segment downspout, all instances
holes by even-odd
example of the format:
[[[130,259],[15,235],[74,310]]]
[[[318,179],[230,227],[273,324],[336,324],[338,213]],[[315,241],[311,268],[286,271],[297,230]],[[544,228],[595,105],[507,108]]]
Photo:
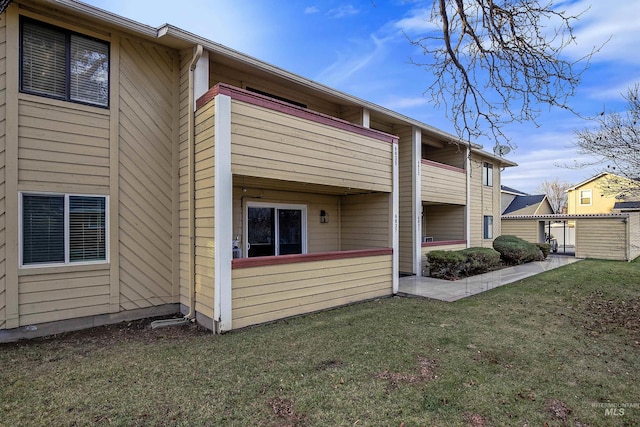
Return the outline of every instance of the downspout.
[[[195,304],[195,294],[196,290],[195,279],[195,107],[194,74],[196,65],[203,53],[203,46],[198,43],[189,67],[188,82],[188,172],[189,170],[188,184],[189,206],[188,205],[189,225],[189,295],[190,301],[189,303],[190,311],[184,318],[194,322],[196,317]]]
[[[189,312],[181,319],[168,319],[155,321],[151,323],[152,329],[185,324],[191,322],[195,322],[196,313],[195,308],[195,181],[195,110],[194,73],[196,65],[203,53],[203,46],[198,44],[195,50],[194,55],[190,64],[188,74],[188,175],[188,185],[189,203],[188,207],[189,223],[188,229],[189,243],[189,280],[188,284],[189,288]]]

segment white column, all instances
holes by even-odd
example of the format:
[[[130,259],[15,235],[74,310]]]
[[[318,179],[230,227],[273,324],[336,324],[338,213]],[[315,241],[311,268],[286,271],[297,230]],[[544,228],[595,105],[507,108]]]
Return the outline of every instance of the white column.
[[[392,216],[393,220],[392,229],[392,246],[393,250],[392,261],[392,273],[393,281],[392,286],[393,290],[393,294],[397,294],[399,287],[399,150],[397,141],[393,143],[393,156],[392,195]]]
[[[470,147],[467,147],[466,152],[466,205],[465,209],[466,231],[466,246],[468,249],[471,245],[471,180],[471,162],[470,155],[471,157]]]
[[[417,127],[413,127],[412,132],[412,173],[413,193],[412,197],[413,235],[413,273],[418,277],[422,276],[422,223],[422,208],[421,192],[422,188],[421,171],[422,145],[421,138],[421,129]]]
[[[214,266],[215,270],[214,291],[214,320],[217,324],[216,333],[232,330],[232,273],[231,269],[232,257],[232,206],[233,202],[232,189],[231,150],[231,100],[229,96],[220,94],[215,97],[215,136],[214,145],[215,157],[214,200],[214,249],[215,257]]]

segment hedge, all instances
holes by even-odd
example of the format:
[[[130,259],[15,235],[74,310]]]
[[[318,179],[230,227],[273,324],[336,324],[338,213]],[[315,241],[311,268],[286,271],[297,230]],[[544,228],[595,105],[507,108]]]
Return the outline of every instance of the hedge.
[[[453,280],[461,278],[484,273],[495,269],[500,266],[500,254],[496,251],[490,248],[470,248],[456,251],[435,250],[427,254],[427,259],[429,267],[429,273],[431,277]]]
[[[543,252],[538,246],[534,244],[512,235],[502,235],[493,240],[493,248],[499,252],[503,261],[509,265],[519,265],[527,262],[544,260]]]

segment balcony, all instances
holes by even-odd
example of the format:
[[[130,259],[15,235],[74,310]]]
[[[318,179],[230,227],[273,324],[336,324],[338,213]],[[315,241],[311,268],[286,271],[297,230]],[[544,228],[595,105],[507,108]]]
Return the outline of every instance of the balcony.
[[[422,181],[421,185],[422,191],[422,201],[427,202],[444,203],[460,205],[465,205],[467,201],[466,171],[464,169],[430,160],[422,159]]]
[[[393,146],[397,141],[397,137],[367,128],[333,117],[262,95],[219,83],[199,99],[197,105],[199,123],[203,123],[221,113],[215,108],[216,95],[225,95],[231,98],[230,117],[231,166],[233,175],[335,187],[339,187],[367,192],[392,192]]]

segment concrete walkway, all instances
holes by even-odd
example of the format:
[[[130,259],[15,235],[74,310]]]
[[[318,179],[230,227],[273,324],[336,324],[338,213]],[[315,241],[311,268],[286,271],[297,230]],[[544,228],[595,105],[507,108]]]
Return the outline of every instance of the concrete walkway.
[[[553,269],[579,261],[575,257],[551,255],[545,261],[533,262],[471,277],[454,281],[442,280],[429,277],[420,277],[412,276],[399,278],[399,294],[407,296],[418,296],[451,302],[510,283]]]

